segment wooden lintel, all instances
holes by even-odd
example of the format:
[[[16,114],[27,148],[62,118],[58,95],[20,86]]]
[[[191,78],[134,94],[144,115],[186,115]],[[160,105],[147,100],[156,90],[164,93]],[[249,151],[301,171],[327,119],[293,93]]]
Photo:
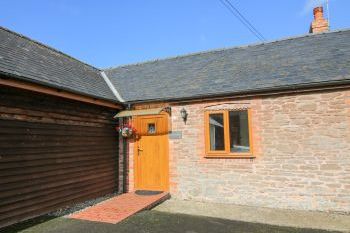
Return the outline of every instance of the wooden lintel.
[[[60,97],[64,98],[93,104],[107,107],[117,109],[122,109],[123,107],[119,104],[115,103],[111,101],[103,100],[74,93],[62,90],[33,83],[26,82],[13,79],[8,79],[0,78],[0,85],[18,88],[41,93]]]

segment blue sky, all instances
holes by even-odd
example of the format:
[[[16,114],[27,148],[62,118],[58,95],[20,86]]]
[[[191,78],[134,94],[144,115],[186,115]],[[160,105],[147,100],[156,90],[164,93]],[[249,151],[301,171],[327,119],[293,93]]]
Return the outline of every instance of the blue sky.
[[[206,50],[255,43],[259,41],[217,0],[135,0],[131,1],[111,0],[0,0],[0,25],[30,37],[53,47],[81,60],[97,67],[102,68],[191,53]],[[321,0],[230,0],[268,40],[273,40],[307,33],[312,19],[312,7],[323,1]],[[332,30],[350,28],[350,0],[330,0],[331,26]]]

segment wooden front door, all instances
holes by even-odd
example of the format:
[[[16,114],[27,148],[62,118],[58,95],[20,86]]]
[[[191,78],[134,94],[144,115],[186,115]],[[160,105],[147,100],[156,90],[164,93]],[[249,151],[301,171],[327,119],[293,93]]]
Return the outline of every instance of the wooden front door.
[[[135,119],[135,124],[138,131],[138,138],[135,144],[134,154],[135,170],[135,189],[140,190],[146,190],[169,191],[169,170],[168,147],[168,114],[159,114],[161,115],[144,116],[140,116]]]

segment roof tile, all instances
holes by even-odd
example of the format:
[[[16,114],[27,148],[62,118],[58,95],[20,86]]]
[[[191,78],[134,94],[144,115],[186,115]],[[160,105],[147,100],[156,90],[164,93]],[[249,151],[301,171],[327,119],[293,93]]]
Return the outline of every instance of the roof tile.
[[[108,69],[104,71],[117,88],[123,98],[127,101],[164,100],[177,99],[233,93],[241,93],[266,89],[279,88],[319,83],[328,83],[342,81],[350,81],[350,30],[310,35],[255,45],[218,50],[165,59]]]
[[[0,73],[8,75],[16,76],[16,78],[41,84],[97,98],[116,101],[116,99],[100,74],[100,70],[95,68],[47,46],[4,28],[0,27]]]

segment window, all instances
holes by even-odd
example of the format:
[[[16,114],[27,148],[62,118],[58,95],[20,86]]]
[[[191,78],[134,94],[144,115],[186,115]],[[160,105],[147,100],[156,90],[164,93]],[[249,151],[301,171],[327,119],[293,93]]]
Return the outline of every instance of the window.
[[[223,111],[216,111],[206,112],[205,116],[206,138],[206,156],[211,157],[253,157],[252,153],[251,142],[250,112],[250,110],[227,110]]]
[[[156,132],[156,128],[155,123],[149,123],[148,126],[148,134],[155,134]]]
[[[209,120],[210,140],[210,150],[215,151],[224,151],[225,149],[224,130],[224,116],[221,112],[220,114],[210,114],[209,116]]]
[[[230,151],[231,153],[248,152],[250,151],[249,140],[249,130],[248,115],[248,111],[229,111],[229,127],[230,147]]]

